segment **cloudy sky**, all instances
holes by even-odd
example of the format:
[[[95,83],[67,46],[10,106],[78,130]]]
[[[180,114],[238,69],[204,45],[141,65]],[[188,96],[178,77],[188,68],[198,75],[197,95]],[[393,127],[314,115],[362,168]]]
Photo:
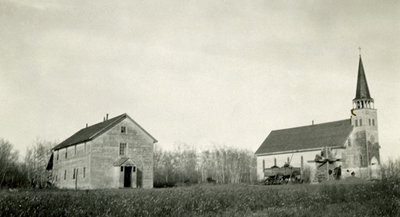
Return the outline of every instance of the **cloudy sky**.
[[[83,127],[100,122],[107,112],[111,118],[126,112],[159,141],[160,146],[170,148],[176,143],[183,142],[198,147],[205,147],[215,144],[248,149],[254,152],[272,130],[306,125],[334,121],[349,118],[355,95],[360,46],[368,84],[378,112],[379,135],[382,159],[400,156],[400,24],[400,1],[285,1],[269,0],[241,1],[237,0],[125,1],[0,0],[0,137],[10,141],[22,153],[37,138],[62,141]]]

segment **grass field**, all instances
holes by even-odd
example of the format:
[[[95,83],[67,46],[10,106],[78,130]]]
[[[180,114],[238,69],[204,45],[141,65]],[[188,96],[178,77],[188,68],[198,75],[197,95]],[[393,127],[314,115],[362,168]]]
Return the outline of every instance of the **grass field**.
[[[400,191],[399,182],[381,182],[365,184],[296,185],[274,186],[227,185],[182,187],[176,188],[143,190],[145,189],[93,190],[88,191],[82,190],[26,190],[20,189],[17,193],[6,190],[1,191],[0,198],[0,216],[7,216],[326,216],[400,216]]]

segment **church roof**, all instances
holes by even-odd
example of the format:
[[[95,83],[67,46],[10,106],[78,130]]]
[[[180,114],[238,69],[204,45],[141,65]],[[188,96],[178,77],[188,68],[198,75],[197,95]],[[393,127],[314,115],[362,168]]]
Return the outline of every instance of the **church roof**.
[[[277,130],[272,131],[264,141],[256,152],[255,155],[270,154],[280,152],[294,152],[303,150],[318,149],[325,147],[334,147],[343,146],[350,135],[352,131],[353,127],[350,119],[349,119],[319,124],[305,126],[293,128]]]
[[[149,136],[153,139],[154,143],[158,141],[148,133],[139,125],[134,121],[125,113],[123,114],[118,116],[102,122],[93,125],[82,129],[53,148],[53,150],[57,150],[77,144],[92,140],[93,139],[107,131],[123,120],[128,117],[129,118],[141,129]]]
[[[364,70],[362,60],[360,55],[359,64],[358,75],[357,82],[357,86],[355,99],[371,99],[371,98],[367,82]]]

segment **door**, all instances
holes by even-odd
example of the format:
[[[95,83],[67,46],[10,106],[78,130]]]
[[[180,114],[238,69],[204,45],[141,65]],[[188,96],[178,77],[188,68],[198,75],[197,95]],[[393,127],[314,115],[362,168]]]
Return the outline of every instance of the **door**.
[[[371,160],[371,179],[373,180],[380,179],[379,168],[379,163],[376,157],[374,156]]]
[[[131,187],[131,179],[132,167],[125,167],[124,174],[124,187]]]

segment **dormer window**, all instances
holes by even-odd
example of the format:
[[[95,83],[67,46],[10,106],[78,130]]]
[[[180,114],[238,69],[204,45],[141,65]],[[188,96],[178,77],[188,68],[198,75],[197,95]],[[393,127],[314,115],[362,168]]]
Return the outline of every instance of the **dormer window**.
[[[126,133],[126,127],[125,126],[121,126],[121,133],[125,133],[124,134]]]

